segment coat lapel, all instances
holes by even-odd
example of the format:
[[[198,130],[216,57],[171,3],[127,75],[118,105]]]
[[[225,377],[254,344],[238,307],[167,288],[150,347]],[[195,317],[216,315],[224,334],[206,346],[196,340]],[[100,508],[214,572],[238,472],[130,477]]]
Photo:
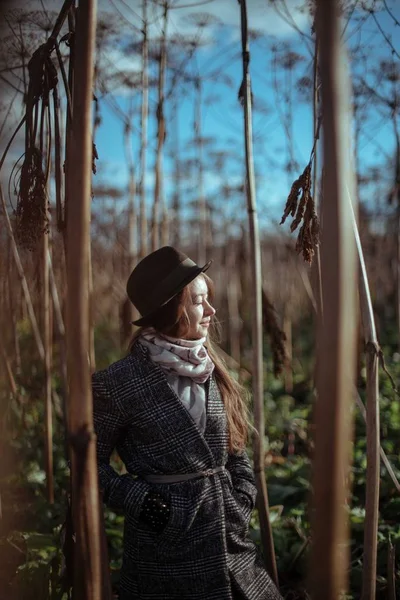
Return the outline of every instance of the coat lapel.
[[[214,377],[208,379],[207,410],[207,416],[206,427],[204,435],[205,440],[212,454],[217,465],[225,464],[227,457],[227,425],[225,408],[218,386]]]
[[[142,381],[148,381],[149,391],[154,392],[146,394],[146,402],[148,409],[155,417],[160,416],[160,421],[166,421],[170,424],[174,424],[173,430],[169,430],[169,435],[185,436],[192,438],[197,438],[197,447],[202,447],[202,461],[205,469],[216,466],[214,454],[208,442],[210,436],[215,429],[217,423],[222,424],[220,420],[220,407],[214,392],[214,379],[209,379],[206,384],[207,398],[207,416],[205,433],[201,433],[191,416],[169,384],[165,374],[160,366],[151,361],[147,349],[139,343],[136,343],[132,351],[133,371],[136,372],[136,365],[139,360],[142,374]],[[216,408],[218,414],[213,415]]]

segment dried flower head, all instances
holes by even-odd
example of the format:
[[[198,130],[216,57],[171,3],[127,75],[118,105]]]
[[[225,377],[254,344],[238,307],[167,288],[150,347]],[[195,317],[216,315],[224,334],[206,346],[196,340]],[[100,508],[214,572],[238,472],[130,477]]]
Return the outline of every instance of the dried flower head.
[[[298,179],[293,184],[291,188],[280,224],[282,225],[290,214],[294,218],[290,227],[291,232],[295,231],[303,220],[303,223],[299,231],[296,247],[296,251],[303,254],[303,257],[306,262],[311,263],[315,252],[315,248],[319,245],[319,220],[315,208],[315,204],[311,192],[311,173],[312,161],[310,161]]]
[[[48,231],[47,204],[46,179],[42,163],[42,154],[39,149],[34,147],[28,149],[21,169],[20,188],[18,196],[16,212],[17,221],[16,236],[20,245],[26,249],[33,250],[41,236]]]
[[[97,170],[96,162],[95,161],[99,159],[98,153],[97,150],[96,145],[93,141],[92,143],[92,170],[93,174],[96,174]]]
[[[286,336],[279,326],[276,317],[276,312],[264,289],[262,291],[262,302],[263,324],[264,329],[270,340],[273,359],[273,370],[275,377],[279,376],[288,360],[288,358],[285,346]]]

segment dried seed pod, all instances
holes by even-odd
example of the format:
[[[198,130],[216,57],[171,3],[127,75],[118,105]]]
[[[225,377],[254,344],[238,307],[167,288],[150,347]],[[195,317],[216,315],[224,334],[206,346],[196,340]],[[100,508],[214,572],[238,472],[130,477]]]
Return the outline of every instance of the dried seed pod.
[[[288,358],[285,346],[286,336],[278,324],[275,310],[264,289],[262,289],[262,296],[263,328],[270,339],[273,362],[273,371],[276,378],[282,371],[284,366],[288,362]]]
[[[315,253],[315,249],[319,242],[319,223],[315,208],[314,200],[311,194],[311,187],[312,183],[311,176],[312,161],[311,159],[304,171],[298,179],[293,183],[285,208],[281,223],[284,223],[288,215],[295,217],[290,227],[291,232],[295,231],[302,221],[304,221],[299,231],[296,246],[296,251],[303,254],[303,259],[310,264]],[[300,202],[299,198],[301,192]]]
[[[311,163],[309,163],[300,178],[301,182],[302,194],[299,202],[295,219],[292,223],[290,228],[291,232],[295,231],[303,218],[305,214],[308,205],[311,198]]]
[[[282,218],[280,224],[283,224],[286,220],[286,219],[290,214],[293,218],[296,214],[298,199],[301,191],[302,185],[302,176],[300,176],[292,185],[286,204]]]
[[[26,249],[33,250],[41,236],[48,231],[47,204],[46,177],[43,168],[43,159],[42,154],[38,148],[33,147],[27,150],[21,170],[20,187],[17,204],[16,213],[16,236],[20,245]]]

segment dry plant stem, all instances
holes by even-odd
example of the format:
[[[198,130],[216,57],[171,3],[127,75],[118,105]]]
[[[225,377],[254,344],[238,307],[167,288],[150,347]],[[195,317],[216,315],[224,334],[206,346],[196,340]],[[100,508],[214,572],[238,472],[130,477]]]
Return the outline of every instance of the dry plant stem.
[[[74,0],[65,0],[58,16],[55,24],[53,28],[52,33],[47,42],[51,49],[52,48],[60,32],[67,17],[71,7],[74,3]]]
[[[94,373],[96,369],[95,343],[94,336],[94,327],[93,304],[94,300],[93,295],[93,275],[91,255],[91,241],[89,236],[89,241],[88,276],[89,307],[89,354],[90,372]]]
[[[313,73],[313,134],[315,147],[314,150],[313,173],[313,180],[312,187],[316,210],[318,209],[317,199],[318,161],[318,156],[319,158],[317,136],[319,136],[319,125],[318,121],[319,117],[318,86],[318,37],[316,34],[315,39],[314,64]],[[322,280],[321,265],[320,248],[318,244],[315,250],[316,256],[316,275],[317,291],[318,313],[323,316],[322,289]]]
[[[67,258],[66,224],[68,219],[68,205],[70,196],[69,181],[70,180],[69,173],[68,155],[72,154],[70,146],[71,146],[72,117],[73,113],[74,84],[74,67],[76,51],[75,50],[75,17],[76,10],[74,6],[71,6],[68,15],[68,24],[70,36],[70,40],[69,44],[70,52],[68,68],[68,87],[70,94],[70,103],[66,118],[65,133],[65,162],[64,169],[65,173],[64,182],[64,209],[62,217],[63,222],[64,244],[64,250],[65,258]]]
[[[100,533],[100,515],[95,436],[93,430],[93,421],[89,356],[90,349],[89,326],[90,204],[91,198],[92,144],[92,97],[96,8],[95,0],[80,3],[74,44],[76,56],[80,57],[74,65],[73,111],[67,160],[69,164],[68,175],[68,186],[69,190],[66,239],[67,247],[67,325],[66,329],[69,391],[67,402],[69,442],[71,460],[73,516],[76,539],[74,562],[74,596],[83,600],[103,599],[101,582],[102,576]]]
[[[53,304],[55,318],[58,332],[61,336],[65,336],[65,330],[63,318],[59,298],[58,292],[55,280],[54,274],[50,252],[49,251],[47,257],[49,265],[49,278],[50,288]]]
[[[388,545],[387,568],[387,600],[396,600],[396,575],[395,552],[395,548],[389,538]]]
[[[161,181],[161,185],[162,211],[162,217],[160,233],[161,246],[166,246],[169,242],[169,236],[170,226],[169,215],[167,206],[164,193],[163,183]]]
[[[159,245],[159,217],[161,202],[163,159],[163,151],[165,136],[164,98],[166,62],[166,41],[167,29],[168,7],[168,2],[165,1],[163,7],[163,23],[161,43],[159,67],[158,88],[157,121],[157,149],[156,154],[155,177],[154,196],[152,220],[152,251],[155,251]]]
[[[11,245],[9,243],[8,248],[8,255],[7,278],[4,282],[4,290],[2,297],[5,305],[5,302],[6,294],[8,301],[8,309],[10,316],[10,324],[12,327],[12,334],[14,357],[15,370],[17,374],[21,373],[21,356],[20,345],[17,328],[17,315],[19,308],[19,303],[16,304],[13,292],[14,288],[13,281],[14,283],[14,271]],[[5,306],[1,310],[3,315],[7,314]],[[19,290],[17,293],[19,298]]]
[[[207,213],[206,198],[204,192],[203,161],[202,119],[202,84],[200,76],[195,78],[195,90],[196,96],[195,107],[194,130],[194,134],[197,151],[198,171],[198,204],[199,226],[197,250],[197,256],[198,264],[203,265],[206,260],[207,223]]]
[[[252,382],[254,411],[254,425],[258,435],[254,437],[254,468],[258,493],[257,498],[257,506],[259,515],[262,544],[264,549],[267,570],[274,582],[278,585],[278,578],[271,524],[269,518],[269,503],[266,482],[264,458],[264,434],[265,430],[263,392],[263,354],[262,295],[261,258],[257,213],[256,208],[256,193],[253,156],[251,86],[249,67],[250,56],[249,51],[246,0],[239,0],[241,11],[241,27],[243,70],[243,80],[242,87],[244,94],[244,123],[247,184],[247,197],[250,239],[251,269],[253,285],[252,328],[253,356],[253,378]]]
[[[381,459],[398,492],[400,492],[400,483],[397,479],[389,460],[381,445],[379,449]],[[355,389],[355,395],[356,403],[363,417],[365,422],[367,421],[366,410],[364,405],[360,397],[356,388]],[[317,315],[317,305],[313,299],[311,287],[309,283],[306,279],[302,279],[305,284],[306,290],[311,290],[309,295],[315,312]],[[302,271],[300,269],[300,274]]]
[[[50,504],[54,503],[53,453],[53,435],[52,412],[52,393],[51,370],[51,339],[50,316],[50,297],[49,274],[49,241],[48,234],[43,233],[41,243],[41,255],[42,277],[41,287],[42,297],[42,336],[44,348],[44,354],[45,420],[45,456],[47,499]],[[47,214],[47,205],[45,209]],[[47,197],[45,201],[47,203]]]
[[[42,285],[42,332],[45,355],[44,359],[45,411],[45,459],[46,475],[47,497],[50,504],[54,504],[54,485],[53,462],[53,410],[52,399],[53,395],[52,388],[51,370],[52,364],[52,316],[50,300],[49,263],[48,259],[51,249],[49,237],[50,235],[50,226],[49,233],[42,234],[41,247]],[[48,200],[50,189],[51,163],[51,142],[50,109],[49,107],[48,115],[47,152],[48,152],[46,180],[47,193],[44,199],[43,214],[44,212],[45,221],[49,221]]]
[[[136,184],[134,160],[131,140],[132,128],[131,126],[132,116],[130,113],[125,129],[124,142],[125,140],[125,153],[129,176],[128,187],[128,255],[129,271],[131,271],[135,266],[137,254],[137,249],[136,245],[137,239],[136,234],[137,226],[135,204],[135,196]]]
[[[229,243],[227,251],[227,273],[229,274],[227,284],[227,301],[229,325],[229,346],[231,356],[239,366],[238,370],[240,371],[241,356],[240,339],[240,335],[241,323],[239,309],[239,275],[235,267],[236,263],[236,255],[234,243]]]
[[[132,145],[132,126],[133,112],[130,108],[124,133],[126,162],[128,167],[129,178],[128,185],[128,264],[129,272],[132,271],[137,261],[138,252],[137,241],[137,214],[135,206],[136,194],[136,189],[135,166]],[[124,333],[123,343],[125,347],[128,344],[132,329],[132,321],[138,318],[132,303],[126,297],[125,301],[124,312],[125,317],[122,326]],[[132,90],[131,105],[132,105],[134,92]]]
[[[397,260],[396,276],[397,288],[397,297],[396,301],[397,307],[397,313],[398,335],[399,344],[398,347],[400,352],[400,199],[399,197],[398,202],[396,219],[397,221],[397,231],[396,240]],[[399,162],[400,161],[400,157],[398,157]]]
[[[310,592],[314,600],[337,600],[347,590],[348,554],[348,518],[345,505],[348,492],[346,482],[350,464],[350,442],[352,437],[351,414],[351,400],[354,383],[356,329],[356,261],[355,246],[345,189],[346,182],[353,190],[355,186],[354,175],[349,171],[348,148],[350,93],[349,77],[345,69],[347,64],[340,41],[340,24],[337,0],[318,0],[317,5],[317,32],[320,42],[319,56],[320,62],[322,103],[324,118],[324,196],[322,200],[324,220],[321,241],[321,258],[324,317],[318,315],[317,341],[318,363],[316,378],[318,399],[315,408],[315,446],[313,470],[313,515],[312,522],[313,540],[310,565]]]
[[[181,174],[180,143],[179,122],[178,99],[175,99],[175,102],[173,106],[173,115],[171,119],[175,126],[174,145],[174,188],[173,211],[173,229],[172,244],[179,248],[181,240],[181,184],[182,178]]]
[[[400,483],[397,478],[391,465],[385,452],[381,445],[379,449],[380,456],[385,467],[395,486],[397,491],[400,493]],[[357,389],[355,389],[355,395],[356,403],[363,417],[365,422],[367,422],[367,415],[365,407],[358,393]]]
[[[284,365],[284,377],[285,393],[291,394],[293,390],[293,382],[292,359],[293,355],[292,348],[292,323],[291,318],[288,311],[288,307],[286,305],[285,308],[283,326],[283,332],[286,338],[285,343],[286,355],[287,359]]]
[[[3,211],[6,220],[7,228],[9,232],[13,255],[18,274],[20,279],[23,293],[32,329],[33,334],[40,359],[43,361],[45,356],[43,344],[35,314],[28,286],[15,240],[10,220],[4,198],[2,189],[0,185],[0,193]]]
[[[144,258],[147,254],[147,229],[146,202],[146,169],[147,147],[148,102],[149,93],[148,72],[148,34],[147,11],[147,0],[143,0],[142,7],[143,33],[142,58],[142,94],[141,117],[141,134],[140,157],[140,225],[140,242],[139,255],[140,259]]]
[[[13,396],[17,399],[19,399],[18,396],[18,389],[12,371],[11,367],[10,362],[6,354],[3,344],[1,344],[0,347],[3,360],[6,370],[7,376],[9,383],[10,390]]]
[[[57,337],[59,349],[60,361],[60,369],[62,396],[62,404],[65,426],[67,422],[67,409],[66,404],[68,384],[67,371],[67,355],[66,344],[65,327],[56,284],[53,269],[50,253],[48,252],[50,289],[53,303],[53,313],[55,317],[55,321],[57,330]]]
[[[6,157],[10,147],[11,147],[12,143],[16,136],[18,132],[25,123],[26,119],[25,115],[21,120],[6,146],[6,147],[0,160],[0,172],[3,165]]]
[[[296,265],[298,269],[299,274],[301,278],[306,292],[309,298],[315,313],[318,314],[319,312],[317,304],[310,281],[310,276],[309,278],[308,271],[303,267],[305,266],[300,266]]]
[[[53,97],[54,129],[54,134],[55,138],[54,143],[54,175],[56,195],[56,221],[58,229],[61,231],[63,227],[62,186],[63,175],[62,171],[61,154],[61,138],[59,117],[60,109],[59,100],[57,92],[57,88],[54,88],[53,93]]]
[[[366,383],[367,411],[366,435],[367,441],[367,466],[366,489],[366,512],[364,532],[363,575],[362,600],[374,600],[376,596],[377,541],[379,510],[380,465],[379,450],[379,368],[377,346],[371,342],[366,344],[366,368],[367,372]]]
[[[376,593],[377,543],[378,527],[380,472],[380,459],[379,455],[380,443],[379,385],[379,348],[365,262],[356,221],[352,205],[352,196],[347,188],[347,198],[349,206],[360,265],[360,282],[359,287],[360,301],[366,351],[366,378],[367,454],[366,503],[366,514],[364,534],[363,577],[362,600],[374,600]]]

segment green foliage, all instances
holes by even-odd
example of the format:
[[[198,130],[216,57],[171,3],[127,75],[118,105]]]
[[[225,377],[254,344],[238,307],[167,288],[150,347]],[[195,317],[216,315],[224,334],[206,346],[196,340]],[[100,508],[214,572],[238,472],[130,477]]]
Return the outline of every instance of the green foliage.
[[[266,426],[265,437],[267,451],[266,462],[266,472],[277,561],[282,592],[293,598],[308,598],[305,591],[308,553],[311,535],[308,510],[311,488],[311,478],[310,457],[313,449],[312,434],[312,414],[313,394],[310,364],[305,360],[301,366],[299,362],[294,377],[293,392],[289,395],[277,380],[269,381],[265,395]],[[351,476],[352,494],[349,501],[350,549],[351,564],[349,574],[350,592],[347,598],[356,600],[361,597],[363,544],[365,513],[366,453],[365,422],[356,406],[354,410],[355,424]],[[377,571],[377,598],[387,598],[387,557],[389,538],[395,548],[397,579],[400,575],[400,521],[400,496],[385,468],[381,462],[380,504]],[[386,374],[382,371],[380,375],[380,395],[381,442],[396,475],[400,480],[400,403]],[[387,366],[395,380],[400,381],[400,365],[396,354],[391,358],[390,348],[386,348]],[[362,368],[359,390],[361,398],[365,402],[365,368]],[[260,540],[257,518],[252,518],[252,536],[255,541]],[[271,365],[267,365],[267,372],[271,373]]]
[[[25,336],[23,361],[24,369],[18,380],[22,403],[11,402],[6,415],[7,448],[13,467],[2,471],[1,485],[3,518],[0,533],[0,551],[7,559],[0,567],[0,588],[7,590],[7,598],[63,600],[67,597],[62,588],[63,558],[61,548],[61,533],[66,511],[66,498],[69,488],[69,474],[66,456],[64,422],[61,406],[55,408],[54,427],[55,504],[51,506],[47,503],[44,467],[44,411],[41,393],[41,369],[32,359],[32,341],[22,322],[19,335]],[[265,411],[266,475],[268,486],[270,509],[281,588],[287,599],[306,599],[307,572],[311,537],[309,513],[309,502],[311,491],[311,459],[313,448],[312,410],[314,399],[312,379],[313,367],[311,356],[313,342],[308,323],[297,332],[296,360],[294,364],[293,391],[286,392],[281,382],[271,377],[271,365],[266,361]],[[347,598],[356,600],[361,594],[363,539],[365,514],[366,443],[364,419],[354,407],[355,423],[351,478],[352,492],[348,508],[350,531],[350,592]],[[378,600],[387,596],[387,553],[389,538],[395,548],[397,576],[399,575],[400,537],[400,496],[383,465],[381,472],[377,592]],[[382,371],[380,400],[382,445],[396,474],[400,480],[400,404],[386,375]],[[123,550],[123,515],[105,509],[105,521],[112,582],[117,590]],[[96,329],[96,350],[99,369],[120,357],[117,347],[116,335],[104,324]],[[400,381],[400,362],[388,347],[385,351],[388,367],[396,380]],[[255,511],[251,520],[250,533],[256,544],[261,544],[258,517]],[[360,397],[365,401],[365,371],[361,371],[359,386]],[[53,386],[61,394],[60,382],[55,377]]]

